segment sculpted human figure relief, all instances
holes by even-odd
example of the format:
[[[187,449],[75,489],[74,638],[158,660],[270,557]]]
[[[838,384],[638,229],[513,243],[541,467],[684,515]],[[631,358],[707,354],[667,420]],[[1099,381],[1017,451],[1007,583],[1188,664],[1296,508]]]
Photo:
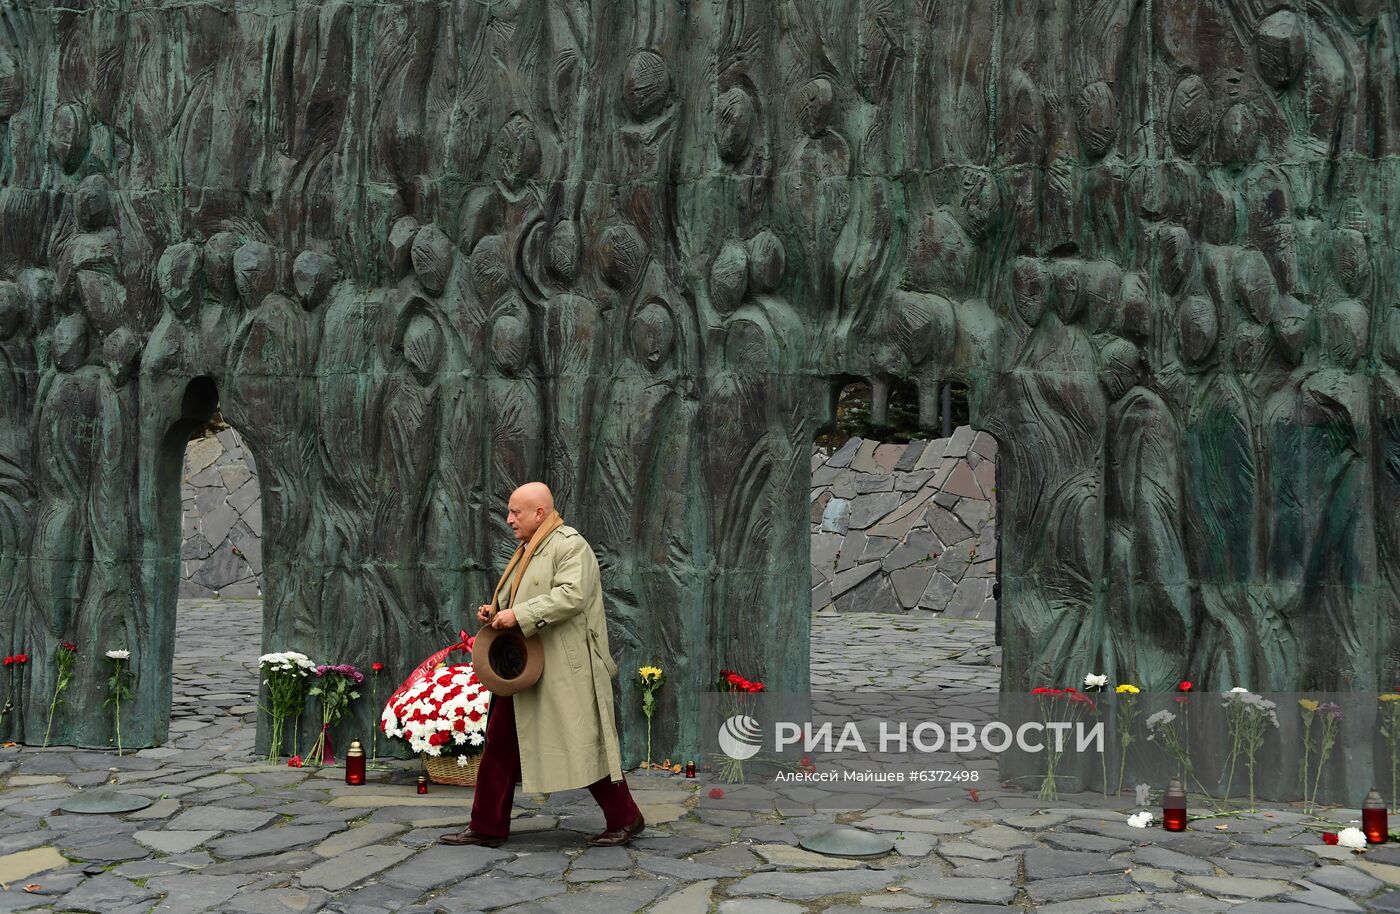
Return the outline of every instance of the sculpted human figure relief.
[[[371,539],[377,484],[381,474],[379,442],[383,433],[381,401],[387,368],[379,359],[379,342],[389,290],[365,288],[350,280],[333,285],[322,309],[315,367],[312,426],[315,430],[313,467],[319,501],[310,517],[307,551],[321,562],[307,585],[315,629],[333,634],[331,641],[341,656],[356,643],[356,630],[366,607],[375,605],[374,579],[369,567],[374,555]],[[309,289],[317,287],[300,256],[294,272]]]
[[[1117,339],[1103,347],[1101,377],[1109,407],[1106,431],[1105,489],[1106,571],[1108,582],[1105,621],[1111,647],[1106,652],[1103,669],[1113,670],[1117,679],[1132,682],[1149,691],[1168,691],[1185,676],[1188,659],[1180,647],[1195,643],[1197,623],[1185,574],[1186,554],[1180,521],[1183,492],[1180,425],[1165,401],[1148,386],[1145,365],[1135,345]]]
[[[1320,680],[1348,690],[1374,681],[1386,635],[1382,614],[1356,611],[1375,566],[1375,518],[1370,512],[1358,511],[1348,523],[1339,522],[1341,504],[1371,504],[1373,482],[1371,448],[1362,446],[1362,437],[1371,426],[1371,400],[1363,363],[1370,330],[1368,310],[1353,299],[1331,304],[1322,315],[1322,359],[1320,367],[1303,381],[1300,410],[1306,477],[1311,493],[1304,515],[1307,576],[1304,581],[1302,597],[1314,621],[1322,627],[1324,643],[1309,654],[1304,670],[1305,681]]]
[[[508,295],[497,307],[496,315],[490,326],[485,374],[485,398],[489,448],[487,468],[487,493],[502,493],[506,496],[521,484],[539,476],[544,431],[539,384],[534,375],[529,314],[514,295]],[[504,525],[504,521],[497,517],[491,523]]]
[[[290,567],[310,517],[308,465],[303,456],[302,430],[309,426],[308,399],[312,366],[309,317],[299,304],[277,290],[277,265],[273,250],[264,242],[247,241],[234,252],[232,267],[244,314],[229,348],[229,373],[220,393],[223,415],[243,436],[258,466],[266,534],[269,576],[294,573]],[[271,616],[290,630],[307,630],[307,600],[288,583],[273,592]]]
[[[399,319],[391,350],[384,355],[389,369],[381,404],[383,423],[380,463],[381,473],[373,516],[373,551],[383,576],[375,600],[382,617],[369,631],[397,640],[400,647],[410,631],[427,628],[431,620],[420,617],[426,602],[418,598],[420,583],[420,524],[436,455],[440,371],[445,353],[442,329],[426,309],[413,303]]]
[[[558,289],[548,294],[543,303],[541,362],[548,420],[545,466],[554,480],[553,488],[558,503],[567,507],[582,524],[589,509],[576,498],[589,452],[579,445],[590,438],[595,412],[594,397],[595,377],[604,373],[599,357],[605,346],[604,329],[599,307],[592,298],[572,291],[582,262],[581,242],[575,224],[565,219],[549,230],[545,254],[547,274]]]
[[[112,193],[107,178],[93,174],[79,184],[75,199],[76,220],[79,232],[66,244],[59,262],[57,277],[57,293],[61,301],[75,301],[94,329],[102,335],[113,332],[125,318],[126,289],[123,284],[117,231],[114,225]]]
[[[49,656],[62,640],[70,640],[94,570],[86,557],[93,551],[92,503],[102,437],[101,367],[92,360],[91,335],[85,318],[74,313],[60,320],[54,330],[54,365],[42,379],[36,416],[35,475],[37,494],[27,576],[32,603],[23,627],[26,642],[34,645],[32,653],[35,657]],[[36,664],[30,691],[30,713],[25,716],[25,741],[42,741],[45,718],[38,712],[45,686],[52,687],[50,671],[37,672],[43,664]]]
[[[34,412],[38,381],[34,348],[29,335],[28,316],[17,284],[0,281],[0,608],[0,622],[6,623],[8,634],[4,642],[9,654],[24,652],[22,644],[27,626],[33,621],[25,607],[29,598],[26,588],[26,557],[29,553],[32,518],[36,502],[33,475],[33,431],[28,423]],[[15,708],[23,708],[22,686],[16,681],[16,694],[5,697]],[[15,738],[17,721],[8,721],[4,738]]]
[[[835,92],[828,78],[816,77],[794,90],[790,103],[799,132],[779,172],[780,204],[788,225],[793,229],[797,243],[791,259],[803,277],[811,305],[823,316],[836,312],[840,305],[832,260],[837,238],[844,227],[852,204],[848,179],[853,164],[849,143],[834,127]]]

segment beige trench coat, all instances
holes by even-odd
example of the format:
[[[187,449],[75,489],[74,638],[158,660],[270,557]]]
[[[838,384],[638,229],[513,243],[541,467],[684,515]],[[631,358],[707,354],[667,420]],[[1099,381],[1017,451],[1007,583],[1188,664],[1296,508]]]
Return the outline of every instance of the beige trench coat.
[[[533,794],[584,787],[607,776],[617,782],[623,778],[614,712],[612,680],[619,670],[610,653],[598,563],[590,545],[576,529],[563,525],[538,545],[515,596],[514,611],[523,636],[542,639],[545,659],[542,676],[536,685],[513,696],[521,760],[522,790]],[[498,607],[509,599],[509,580],[502,587]]]

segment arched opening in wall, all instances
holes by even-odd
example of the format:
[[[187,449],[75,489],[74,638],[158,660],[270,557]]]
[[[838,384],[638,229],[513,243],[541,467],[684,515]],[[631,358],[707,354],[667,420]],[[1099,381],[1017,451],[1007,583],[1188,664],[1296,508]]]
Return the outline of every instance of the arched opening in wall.
[[[217,738],[219,752],[253,753],[263,621],[262,502],[256,464],[240,433],[222,419],[217,387],[212,379],[203,377],[192,380],[186,389],[181,418],[166,438],[166,455],[171,464],[178,460],[178,480],[168,475],[159,480],[158,498],[167,499],[178,492],[178,509],[164,503],[163,526],[168,530],[178,520],[178,543],[163,543],[164,550],[178,549],[178,562],[163,564],[162,574],[179,576],[177,586],[162,580],[162,590],[176,593],[170,746],[189,750]]]
[[[997,690],[1000,674],[997,625],[998,574],[997,443],[991,435],[971,428],[967,386],[954,382],[939,382],[932,396],[921,397],[918,385],[909,381],[842,378],[834,382],[832,420],[814,441],[810,502],[811,546],[812,688],[818,690],[856,687],[885,688],[893,681],[912,689],[956,679],[957,684]],[[852,628],[867,631],[868,637],[851,638]]]

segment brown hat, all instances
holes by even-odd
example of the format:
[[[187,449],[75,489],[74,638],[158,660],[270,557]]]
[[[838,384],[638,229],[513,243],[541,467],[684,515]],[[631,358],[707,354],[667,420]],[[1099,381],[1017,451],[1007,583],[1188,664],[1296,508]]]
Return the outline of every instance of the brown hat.
[[[542,674],[544,663],[544,646],[539,638],[525,638],[518,627],[498,628],[487,625],[478,630],[472,649],[472,665],[478,679],[484,687],[494,695],[510,696],[529,688],[537,682]]]

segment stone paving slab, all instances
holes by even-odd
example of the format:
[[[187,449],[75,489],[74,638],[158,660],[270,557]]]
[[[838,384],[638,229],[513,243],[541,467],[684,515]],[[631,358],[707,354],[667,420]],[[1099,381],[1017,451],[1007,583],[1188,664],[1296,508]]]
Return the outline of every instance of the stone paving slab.
[[[0,914],[30,910],[123,914],[456,914],[473,911],[576,914],[646,911],[650,914],[842,914],[936,910],[943,914],[1097,914],[1121,911],[1269,914],[1400,911],[1400,849],[1379,848],[1362,855],[1320,843],[1311,819],[1292,809],[1232,819],[1226,832],[1203,820],[1182,836],[1127,827],[1122,812],[1040,801],[990,786],[974,807],[855,808],[839,813],[814,807],[829,794],[797,783],[709,796],[713,782],[635,772],[628,778],[650,826],[629,848],[588,849],[583,838],[601,827],[601,817],[585,791],[518,798],[513,839],[499,849],[444,847],[435,837],[466,822],[472,790],[434,787],[427,798],[413,792],[416,764],[395,762],[373,770],[367,787],[347,788],[339,770],[287,769],[252,757],[253,718],[223,711],[255,704],[260,604],[190,600],[180,606],[175,670],[177,727],[171,746],[125,755],[64,749],[0,748]],[[813,621],[813,689],[864,692],[931,689],[943,684],[995,690],[998,658],[990,623],[850,615]],[[894,837],[896,852],[873,860],[824,857],[796,847],[799,837],[841,821]],[[123,788],[157,800],[146,809],[123,817],[58,814],[60,803],[110,776]],[[1354,812],[1321,813],[1344,820]]]

